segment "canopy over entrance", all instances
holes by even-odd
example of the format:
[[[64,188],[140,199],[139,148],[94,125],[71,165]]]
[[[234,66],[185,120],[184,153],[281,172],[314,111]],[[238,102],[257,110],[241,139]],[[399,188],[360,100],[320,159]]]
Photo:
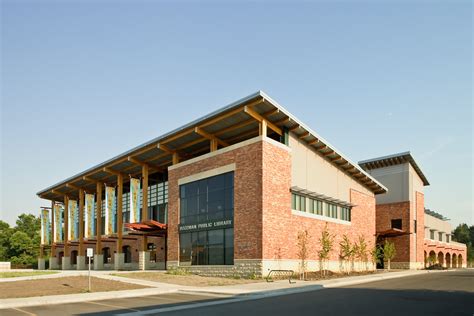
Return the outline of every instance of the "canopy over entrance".
[[[148,220],[137,223],[124,223],[125,227],[131,230],[130,234],[135,234],[153,236],[165,236],[166,234],[167,229],[167,225],[153,220]]]
[[[386,230],[377,232],[376,235],[378,237],[383,237],[381,238],[388,237],[395,237],[405,235],[409,235],[410,233],[399,229],[393,228]]]

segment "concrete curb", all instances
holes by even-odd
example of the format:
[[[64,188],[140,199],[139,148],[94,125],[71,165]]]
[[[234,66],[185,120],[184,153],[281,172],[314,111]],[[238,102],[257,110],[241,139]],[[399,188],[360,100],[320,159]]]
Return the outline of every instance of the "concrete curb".
[[[75,303],[87,301],[92,301],[122,298],[130,298],[151,295],[155,295],[172,293],[176,293],[178,290],[167,289],[165,290],[157,288],[148,288],[146,289],[128,290],[105,292],[86,293],[78,294],[57,295],[40,297],[33,297],[9,299],[4,299],[0,300],[0,309],[16,308],[43,305],[53,305],[71,303]]]

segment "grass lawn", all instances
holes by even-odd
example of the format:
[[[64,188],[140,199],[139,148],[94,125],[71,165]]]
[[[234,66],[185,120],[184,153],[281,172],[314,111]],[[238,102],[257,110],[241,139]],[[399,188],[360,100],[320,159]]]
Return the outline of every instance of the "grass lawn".
[[[146,280],[150,281],[167,283],[180,285],[201,287],[208,286],[220,286],[242,284],[260,282],[264,281],[261,279],[239,279],[220,277],[207,277],[196,275],[191,274],[183,275],[178,275],[170,274],[162,272],[133,272],[129,273],[122,273],[112,274],[116,276]]]
[[[0,299],[27,297],[70,294],[86,293],[88,288],[88,277],[84,276],[75,276],[73,277],[66,277],[42,279],[22,281],[4,282],[0,282]],[[91,292],[102,292],[124,290],[138,289],[147,288],[144,286],[136,285],[127,283],[91,277]]]
[[[19,271],[15,271],[13,272],[0,272],[0,278],[7,278],[20,277],[33,276],[42,275],[55,274],[59,272],[55,271],[27,271],[23,272]]]

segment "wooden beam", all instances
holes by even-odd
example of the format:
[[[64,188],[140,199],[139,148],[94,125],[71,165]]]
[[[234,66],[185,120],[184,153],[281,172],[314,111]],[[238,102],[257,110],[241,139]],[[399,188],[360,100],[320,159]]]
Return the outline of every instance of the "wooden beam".
[[[177,153],[173,153],[172,158],[172,163],[173,165],[178,164],[180,159],[179,160],[179,155]]]
[[[205,131],[201,128],[199,127],[195,127],[195,133],[211,141],[212,141],[216,142],[222,146],[227,146],[230,145],[226,142],[216,137],[216,136]]]
[[[274,124],[278,126],[287,122],[290,122],[291,120],[291,118],[290,117],[286,117],[278,121],[274,122]]]
[[[290,128],[289,131],[292,132],[301,127],[300,126],[298,123],[296,126]]]
[[[261,123],[263,120],[267,120],[266,119],[256,112],[247,106],[244,107],[244,112],[246,113]],[[277,133],[277,134],[282,135],[282,131],[279,127],[268,121],[267,122],[268,127]]]
[[[102,170],[107,173],[114,175],[116,175],[116,176],[120,174],[121,174],[121,172],[111,169],[107,167],[104,167]]]
[[[331,149],[329,152],[323,153],[323,156],[327,157],[325,156],[329,156],[336,153],[335,152],[335,151]]]
[[[162,143],[158,143],[157,146],[157,148],[169,154],[173,154],[177,151],[171,149],[167,146]]]
[[[313,145],[321,141],[319,139],[315,139],[315,140],[310,141],[309,140],[308,145]]]
[[[298,138],[302,139],[305,138],[311,134],[308,132],[304,132],[303,134],[298,136]]]

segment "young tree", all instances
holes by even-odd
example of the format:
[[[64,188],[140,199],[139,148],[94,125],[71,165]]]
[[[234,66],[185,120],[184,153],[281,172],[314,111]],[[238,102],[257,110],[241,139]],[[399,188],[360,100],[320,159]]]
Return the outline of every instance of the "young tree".
[[[376,268],[377,264],[381,262],[382,255],[381,250],[379,246],[375,245],[371,252],[371,258],[373,263]]]
[[[328,260],[331,250],[332,252],[333,246],[334,236],[329,233],[327,225],[326,225],[324,229],[321,233],[321,236],[319,240],[320,246],[321,247],[319,251],[318,250],[318,255],[320,263],[321,271],[322,275],[325,276],[326,274],[324,267],[324,263]]]
[[[306,279],[307,258],[308,256],[308,249],[307,247],[309,238],[309,234],[306,229],[303,231],[298,233],[298,256],[301,261],[300,263],[302,275],[301,276],[303,280]]]
[[[340,246],[340,252],[339,256],[341,261],[342,261],[342,272],[347,272],[348,275],[350,273],[349,269],[346,269],[346,263],[352,258],[353,252],[353,248],[351,243],[347,235],[344,234],[342,239],[339,244]]]
[[[388,270],[390,270],[391,260],[395,257],[396,253],[395,243],[394,245],[394,243],[389,241],[390,240],[385,240],[383,251],[384,259],[386,259],[388,264]]]
[[[362,262],[364,265],[366,270],[368,269],[367,264],[367,254],[368,250],[367,248],[367,244],[363,235],[360,235],[358,241],[356,251],[356,256],[360,262]]]

